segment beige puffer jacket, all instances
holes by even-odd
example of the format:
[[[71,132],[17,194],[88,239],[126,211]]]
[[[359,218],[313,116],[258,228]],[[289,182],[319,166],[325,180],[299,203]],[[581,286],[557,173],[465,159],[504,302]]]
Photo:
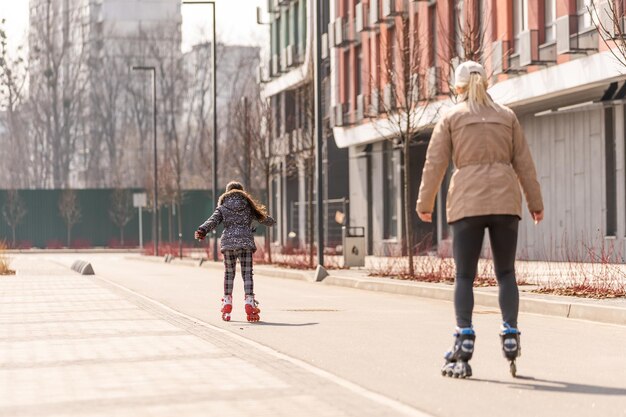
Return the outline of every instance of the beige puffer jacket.
[[[447,222],[451,223],[465,217],[498,214],[505,214],[521,216],[521,199],[520,184],[524,192],[530,213],[544,210],[540,186],[536,177],[536,169],[527,143],[515,113],[507,107],[498,105],[498,110],[488,106],[481,106],[480,111],[476,113],[470,113],[467,103],[463,102],[454,106],[438,121],[433,132],[428,149],[416,209],[419,212],[431,213],[434,208],[436,196],[451,158],[455,168],[448,191],[447,202]]]

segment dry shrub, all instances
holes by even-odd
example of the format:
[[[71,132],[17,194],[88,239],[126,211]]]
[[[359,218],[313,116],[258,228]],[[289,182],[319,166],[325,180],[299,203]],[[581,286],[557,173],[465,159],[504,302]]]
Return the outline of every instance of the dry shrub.
[[[6,251],[9,248],[5,241],[0,241],[0,275],[14,275],[15,271],[10,268],[11,259],[7,256]]]
[[[409,273],[408,257],[402,256],[400,247],[391,250],[389,246],[377,248],[377,253],[383,253],[390,256],[374,257],[370,259],[368,271],[370,276],[389,277],[405,280],[436,283],[454,283],[456,272],[454,261],[451,257],[442,255],[432,246],[432,235],[427,235],[415,245],[414,270],[413,277]],[[474,287],[489,287],[498,285],[492,260],[487,258],[479,260],[477,275],[474,280]],[[528,284],[527,277],[518,275],[517,280],[520,285]]]
[[[626,297],[626,268],[622,263],[624,258],[621,251],[616,250],[613,242],[607,245],[601,235],[595,243],[588,244],[583,239],[573,246],[569,245],[563,245],[561,251],[561,258],[566,260],[562,262],[542,262],[536,278],[539,288],[533,291],[539,293],[572,296],[600,299]]]

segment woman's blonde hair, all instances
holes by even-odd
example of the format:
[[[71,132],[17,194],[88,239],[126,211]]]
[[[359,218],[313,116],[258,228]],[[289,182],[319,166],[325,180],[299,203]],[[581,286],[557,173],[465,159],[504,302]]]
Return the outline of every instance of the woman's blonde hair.
[[[497,110],[499,110],[496,104],[487,92],[488,83],[479,73],[473,72],[470,75],[468,84],[461,87],[463,91],[462,94],[462,100],[467,101],[470,109],[470,112],[475,113],[479,111],[480,107],[485,106],[489,106]]]
[[[259,202],[248,193],[244,188],[242,184],[236,181],[232,181],[227,184],[225,193],[221,195],[218,201],[218,205],[222,205],[226,197],[234,194],[238,194],[244,197],[249,203],[253,213],[256,218],[263,221],[267,218],[268,214],[266,206]]]

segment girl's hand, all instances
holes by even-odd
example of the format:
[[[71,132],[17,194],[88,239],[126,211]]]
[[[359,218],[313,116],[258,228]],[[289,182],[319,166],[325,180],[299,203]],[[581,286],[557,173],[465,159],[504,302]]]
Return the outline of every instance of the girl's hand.
[[[418,212],[418,216],[423,222],[430,223],[432,222],[432,213],[420,212]]]
[[[542,210],[543,211],[533,212],[531,213],[535,224],[537,224],[543,220],[544,216],[544,211]]]
[[[204,240],[205,236],[205,235],[202,231],[198,230],[196,230],[194,235],[195,239],[200,240]]]

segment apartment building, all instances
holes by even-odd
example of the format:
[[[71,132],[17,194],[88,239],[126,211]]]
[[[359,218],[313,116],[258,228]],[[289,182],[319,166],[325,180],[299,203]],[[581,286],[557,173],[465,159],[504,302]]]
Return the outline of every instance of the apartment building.
[[[260,72],[264,97],[270,101],[272,112],[273,152],[276,156],[275,171],[270,190],[270,210],[277,215],[278,223],[273,236],[275,244],[284,247],[303,247],[309,239],[315,217],[311,209],[316,199],[317,192],[314,179],[315,156],[313,76],[314,33],[313,18],[316,2],[312,0],[269,0],[267,12],[271,36],[270,54]],[[326,218],[326,245],[335,246],[341,243],[341,225],[335,221],[336,211],[347,212],[348,177],[347,150],[341,150],[336,147],[328,113],[330,98],[330,73],[328,49],[325,45],[323,93],[325,106],[324,147],[323,151],[325,185],[323,189]],[[330,21],[330,1],[322,1],[323,11],[321,18],[325,29]]]
[[[393,39],[410,39],[410,45],[420,44],[419,65],[414,71],[420,94],[434,99],[424,103],[426,116],[420,120],[422,137],[454,100],[451,94],[450,82],[454,67],[468,56],[485,64],[491,80],[490,93],[495,100],[514,109],[526,133],[536,164],[545,199],[546,220],[537,227],[525,216],[520,226],[519,256],[532,259],[561,259],[589,248],[613,247],[618,260],[625,253],[626,219],[626,139],[624,96],[626,92],[624,69],[607,48],[616,41],[611,34],[599,34],[595,27],[599,21],[616,34],[623,30],[622,24],[614,25],[607,11],[612,3],[620,15],[624,7],[623,1],[595,1],[595,12],[591,0],[362,0],[336,0],[331,6],[331,24],[335,34],[331,53],[333,134],[338,147],[349,150],[351,223],[366,226],[370,253],[384,253],[403,239],[401,210],[402,203],[401,156],[393,137],[381,129],[389,118],[389,78],[384,76],[387,65],[402,63],[405,43]],[[449,239],[444,210],[446,181],[437,201],[436,226],[425,225],[412,218],[418,239],[434,233],[441,249],[446,249]],[[415,140],[410,153],[414,183],[410,204],[415,201],[428,140],[421,137]]]

